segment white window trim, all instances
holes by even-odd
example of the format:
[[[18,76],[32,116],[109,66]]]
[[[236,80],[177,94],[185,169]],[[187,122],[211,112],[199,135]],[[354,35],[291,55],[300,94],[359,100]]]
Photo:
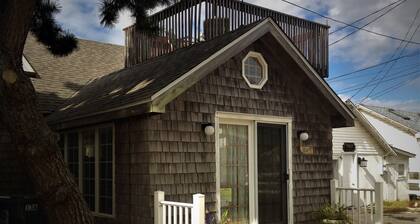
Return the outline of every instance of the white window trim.
[[[216,201],[217,215],[219,222],[221,219],[221,210],[220,187],[220,158],[218,134],[219,128],[219,124],[222,120],[223,123],[244,124],[250,124],[255,127],[249,129],[256,130],[257,123],[266,123],[286,125],[287,132],[287,157],[286,161],[289,178],[287,182],[287,187],[288,223],[293,224],[294,217],[293,208],[293,177],[292,166],[293,162],[292,149],[292,123],[293,119],[290,117],[285,117],[269,116],[248,114],[225,112],[216,112],[215,117],[215,130],[216,128],[215,136],[216,158]],[[250,204],[250,224],[258,224],[258,199],[258,193],[257,156],[257,141],[254,140],[258,137],[256,131],[250,134],[255,137],[249,141],[253,145],[255,150],[248,155],[252,154],[254,159],[250,161],[250,169],[248,169],[256,174],[249,177],[255,176],[254,185],[249,185],[250,187],[249,192],[254,191],[253,195],[249,198]]]
[[[268,65],[262,54],[254,51],[250,51],[244,58],[242,61],[242,76],[250,88],[258,89],[262,89],[265,84],[268,80]],[[257,59],[257,61],[261,64],[262,68],[262,80],[257,84],[252,84],[248,79],[245,74],[245,61],[251,57]]]
[[[79,174],[78,181],[78,186],[81,193],[83,194],[83,171],[82,140],[82,132],[86,130],[95,130],[95,211],[91,211],[94,216],[100,217],[111,218],[115,218],[115,212],[116,208],[115,203],[115,146],[115,124],[104,124],[100,125],[92,126],[84,128],[77,129],[73,129],[60,133],[64,135],[64,160],[67,164],[68,157],[67,142],[67,133],[73,133],[77,132],[78,136],[78,150],[79,148],[78,157]],[[113,165],[112,174],[113,178],[112,181],[113,193],[112,191],[113,196],[112,201],[112,214],[100,213],[99,210],[99,143],[99,134],[98,130],[102,128],[109,128],[110,126],[112,129],[112,143],[113,141],[112,152],[113,156],[112,161]]]

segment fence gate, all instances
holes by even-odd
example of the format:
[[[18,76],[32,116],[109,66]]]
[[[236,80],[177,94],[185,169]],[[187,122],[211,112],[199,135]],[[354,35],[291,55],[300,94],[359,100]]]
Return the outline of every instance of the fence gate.
[[[352,188],[338,187],[337,180],[331,180],[331,204],[336,205],[344,206],[346,208],[349,215],[355,224],[383,224],[383,182],[376,182],[374,189]]]
[[[193,194],[193,204],[168,201],[165,201],[165,196],[164,192],[160,191],[156,191],[154,194],[154,224],[205,224],[205,196],[202,194]]]

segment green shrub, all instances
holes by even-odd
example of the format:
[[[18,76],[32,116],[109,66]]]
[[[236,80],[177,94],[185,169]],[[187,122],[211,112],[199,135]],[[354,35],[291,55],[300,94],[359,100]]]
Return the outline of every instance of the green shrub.
[[[339,224],[340,223],[343,224],[347,224],[351,223],[350,220],[350,218],[347,213],[345,207],[338,205],[327,205],[323,207],[317,212],[317,219],[322,223],[324,223],[324,220],[340,220]]]

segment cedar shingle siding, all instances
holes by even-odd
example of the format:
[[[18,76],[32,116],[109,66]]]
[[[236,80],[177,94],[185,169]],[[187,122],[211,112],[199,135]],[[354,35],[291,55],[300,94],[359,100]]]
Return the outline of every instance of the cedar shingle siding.
[[[206,197],[206,208],[215,212],[216,189],[215,178],[215,137],[206,137],[201,129],[201,123],[215,122],[215,111],[235,112],[255,114],[293,117],[293,155],[294,203],[295,223],[313,223],[313,213],[330,200],[329,184],[332,177],[332,150],[331,117],[336,113],[332,107],[311,82],[304,75],[294,62],[270,35],[267,35],[230,60],[189,89],[168,105],[164,114],[129,118],[116,121],[116,194],[117,218],[125,223],[130,219],[134,223],[153,223],[153,192],[157,190],[165,191],[168,200],[191,202],[193,193],[204,193]],[[269,79],[262,90],[250,89],[241,76],[241,62],[250,49],[262,53],[269,65]],[[298,130],[307,130],[310,134],[310,139],[306,144],[314,145],[315,155],[304,155],[299,151]]]

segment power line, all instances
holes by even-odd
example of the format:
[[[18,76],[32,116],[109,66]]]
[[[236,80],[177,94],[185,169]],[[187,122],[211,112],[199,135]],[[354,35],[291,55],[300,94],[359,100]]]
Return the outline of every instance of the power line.
[[[362,30],[366,32],[380,36],[385,37],[392,39],[401,41],[408,42],[412,44],[420,44],[419,42],[409,41],[396,37],[373,31],[350,24],[333,18],[322,14],[312,10],[299,5],[288,1],[286,0],[280,0],[286,3],[290,4],[297,7],[310,12],[324,18],[328,19],[332,21],[346,25],[350,27]]]
[[[408,57],[412,57],[418,55],[420,55],[420,52],[417,52],[417,53],[405,55],[397,58],[395,58],[391,60],[386,61],[376,64],[360,69],[350,72],[335,76],[327,80],[330,81],[343,77],[351,75],[357,73],[367,70],[371,69],[372,68],[378,67],[384,64],[386,64],[393,61]]]
[[[337,91],[339,95],[345,93],[350,92],[361,89],[366,87],[373,86],[379,83],[384,83],[395,80],[401,78],[409,76],[418,75],[420,74],[420,70],[415,70],[417,71],[410,72],[406,74],[404,74],[397,76],[384,80],[380,80],[374,83],[369,84],[368,86],[362,85],[357,85],[362,87],[355,87],[357,86],[350,87]]]
[[[411,30],[412,27],[417,19],[418,16],[420,11],[420,7],[419,7],[413,20],[409,27],[408,31],[407,31],[405,36],[404,38],[405,40]],[[393,61],[389,69],[387,71],[382,77],[381,80],[382,80],[388,75],[390,71],[393,67],[398,61]],[[361,103],[371,95],[378,86],[380,84],[377,84],[368,94],[367,96],[362,99]],[[410,38],[410,40],[412,40],[420,27],[420,22],[412,34]],[[402,53],[403,54],[409,43],[405,43],[405,45],[399,54],[400,57]],[[396,54],[401,47],[403,43],[404,42],[401,42],[399,48],[397,48],[397,49],[392,57]]]
[[[369,99],[370,100],[377,98],[378,98],[385,95],[402,87],[410,83],[411,80],[409,79],[410,80],[406,80],[399,83],[384,90],[376,94]],[[413,80],[419,77],[420,77],[420,73],[419,75],[415,76]]]
[[[408,68],[407,65],[402,66],[398,67],[398,69],[405,68],[397,71],[391,75],[394,75],[399,74],[403,72],[405,72],[411,70],[420,66],[420,63],[409,66]],[[353,79],[357,79],[365,77],[360,75],[364,75],[360,73],[358,75],[350,77],[345,77],[341,79],[337,80],[327,81],[330,83],[340,81]],[[375,73],[367,73],[369,74],[364,74],[366,75],[371,75]]]
[[[341,38],[337,40],[330,44],[328,45],[331,46],[337,43],[338,43],[348,37],[359,31],[365,27],[371,24],[384,16],[405,2],[407,0],[404,0],[402,1],[396,5],[390,8],[386,11],[374,19],[364,25],[359,29],[353,31]]]
[[[365,87],[364,87],[360,89],[349,98],[351,99],[357,95],[367,86],[383,72],[383,69],[377,73],[374,78],[371,79],[366,83]],[[404,37],[404,39],[406,39],[416,19],[418,14],[416,12],[416,14],[412,22]],[[398,53],[399,49],[401,49],[403,42],[402,40],[399,45],[395,50],[390,58],[390,59],[394,58],[394,56]],[[359,103],[362,103],[366,98],[365,96]],[[402,54],[404,50],[400,52],[400,56]],[[369,95],[373,92],[371,90],[368,95]],[[391,63],[396,63],[394,62],[398,60],[396,60]],[[392,64],[391,67],[392,68],[394,64]],[[407,45],[403,48],[405,49],[405,48]],[[389,71],[388,69],[387,74]],[[375,86],[374,88],[376,88]]]
[[[365,19],[366,18],[370,17],[370,16],[375,14],[385,9],[386,8],[395,4],[402,1],[403,0],[400,0],[396,1],[385,6],[371,13],[370,13],[367,15],[349,24],[351,24],[352,25],[357,23]],[[343,26],[329,33],[329,35],[333,34],[342,30],[350,26],[347,25],[345,26]]]

